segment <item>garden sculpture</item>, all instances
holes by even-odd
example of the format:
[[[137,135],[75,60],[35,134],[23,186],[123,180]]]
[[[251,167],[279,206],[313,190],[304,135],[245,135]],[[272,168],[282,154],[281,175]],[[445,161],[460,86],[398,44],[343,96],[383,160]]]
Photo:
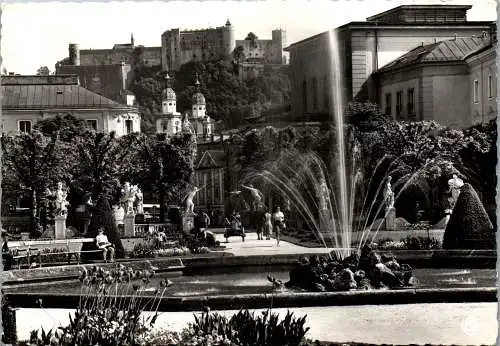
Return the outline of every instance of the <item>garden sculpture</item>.
[[[142,191],[138,188],[137,187],[136,198],[136,213],[139,214],[144,214],[143,203],[143,195]]]
[[[463,180],[459,178],[455,173],[452,178],[448,182],[449,188],[451,193],[451,197],[449,199],[450,204],[450,208],[453,210],[454,206],[456,203],[462,187],[464,184]]]
[[[319,202],[320,210],[323,212],[327,210],[328,208],[328,202],[327,202],[330,197],[330,191],[324,178],[322,178],[321,181],[319,188]]]
[[[62,182],[57,183],[57,190],[54,194],[55,198],[55,202],[56,216],[63,216],[67,214],[67,207],[69,204],[68,200],[67,202],[68,189],[64,190]]]
[[[391,209],[394,208],[394,192],[392,191],[391,182],[392,178],[393,177],[389,176],[387,182],[384,193],[384,196],[386,201],[387,209]]]
[[[252,200],[251,203],[253,212],[258,210],[258,207],[261,202],[263,198],[263,196],[261,192],[257,189],[252,186],[254,185],[244,186],[246,185],[241,185],[241,186],[249,191]]]
[[[194,212],[194,204],[193,200],[195,196],[203,187],[202,188],[194,187],[194,189],[190,192],[188,194],[186,200],[186,209],[185,213],[188,214],[193,214]]]
[[[129,182],[125,182],[123,187],[122,190],[122,194],[121,203],[125,212],[125,215],[133,214],[134,212],[134,204],[137,198],[137,194],[139,190],[139,188],[135,185],[130,185],[130,183]]]

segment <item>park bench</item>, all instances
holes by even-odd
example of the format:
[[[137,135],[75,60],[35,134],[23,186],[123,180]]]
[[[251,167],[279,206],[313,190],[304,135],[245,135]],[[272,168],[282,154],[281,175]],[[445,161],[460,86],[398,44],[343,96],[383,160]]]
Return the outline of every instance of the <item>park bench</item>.
[[[245,240],[246,235],[244,229],[244,228],[239,229],[235,229],[231,227],[226,227],[225,229],[224,236],[226,240],[226,242],[228,242],[228,238],[233,236],[237,236],[242,238],[242,242],[246,241]]]
[[[28,245],[27,247],[23,246],[12,248],[11,250],[13,257],[12,256],[13,261],[12,266],[15,267],[17,266],[17,270],[21,268],[22,260],[26,258],[26,265],[29,267],[27,268],[31,267],[33,257],[38,257],[41,251],[37,248],[32,248],[32,247]]]
[[[64,255],[66,256],[66,260],[68,265],[72,263],[72,259],[74,259],[78,265],[81,263],[81,254],[90,253],[102,253],[102,250],[97,248],[89,250],[71,250],[69,240],[66,244],[66,251],[53,252],[39,253],[39,266],[42,267],[43,260],[42,257],[47,257],[51,256]],[[95,242],[95,239],[91,239],[89,238],[82,242]]]

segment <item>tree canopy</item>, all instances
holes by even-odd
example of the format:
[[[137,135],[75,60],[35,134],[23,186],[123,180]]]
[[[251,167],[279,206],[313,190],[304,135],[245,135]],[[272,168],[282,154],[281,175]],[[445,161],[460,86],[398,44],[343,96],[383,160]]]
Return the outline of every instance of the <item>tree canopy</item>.
[[[192,97],[196,90],[194,85],[196,73],[201,83],[201,90],[207,101],[207,114],[215,120],[220,120],[225,128],[235,128],[242,124],[245,118],[250,115],[254,115],[256,110],[260,112],[278,105],[290,103],[290,82],[288,77],[284,72],[271,70],[262,72],[256,79],[242,80],[238,75],[238,67],[230,61],[219,60],[221,61],[197,62],[189,62],[181,66],[180,70],[173,73],[174,83],[173,87],[177,95],[177,107],[179,112],[183,113],[191,109]],[[135,77],[130,89],[135,95],[143,116],[144,132],[150,133],[154,123],[153,114],[161,112],[161,102],[162,92],[165,87],[163,75],[159,68],[141,67],[136,70]]]

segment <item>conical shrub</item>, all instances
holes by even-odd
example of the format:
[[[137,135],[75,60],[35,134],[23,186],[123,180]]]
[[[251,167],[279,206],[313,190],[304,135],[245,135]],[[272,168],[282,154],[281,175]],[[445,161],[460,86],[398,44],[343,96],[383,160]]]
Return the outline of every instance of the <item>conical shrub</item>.
[[[100,198],[95,206],[87,232],[87,238],[95,238],[97,235],[99,227],[104,227],[104,233],[108,238],[109,242],[113,244],[115,248],[115,254],[117,258],[124,258],[125,252],[121,240],[120,240],[118,231],[109,202],[106,198]],[[95,243],[84,243],[82,246],[82,251],[95,249]],[[103,257],[99,254],[93,255],[88,255],[84,256],[84,262],[93,259],[99,259]]]
[[[494,228],[478,195],[471,185],[467,183],[461,189],[461,191],[445,231],[443,242],[443,249],[495,249],[495,233]]]

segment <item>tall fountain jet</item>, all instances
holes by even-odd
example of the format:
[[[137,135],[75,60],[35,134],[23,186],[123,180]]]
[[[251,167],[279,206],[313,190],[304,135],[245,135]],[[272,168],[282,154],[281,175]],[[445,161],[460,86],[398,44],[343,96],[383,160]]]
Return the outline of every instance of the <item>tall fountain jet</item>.
[[[333,102],[330,102],[330,110],[335,126],[337,138],[338,154],[338,169],[339,197],[337,200],[339,209],[338,214],[339,219],[337,223],[339,235],[341,242],[341,247],[347,252],[342,255],[346,256],[350,255],[352,228],[352,214],[350,211],[351,206],[347,186],[347,170],[346,170],[344,126],[343,111],[343,103],[341,67],[341,60],[339,54],[339,48],[337,36],[334,30],[328,30],[329,56],[329,63],[330,89],[330,93]]]

